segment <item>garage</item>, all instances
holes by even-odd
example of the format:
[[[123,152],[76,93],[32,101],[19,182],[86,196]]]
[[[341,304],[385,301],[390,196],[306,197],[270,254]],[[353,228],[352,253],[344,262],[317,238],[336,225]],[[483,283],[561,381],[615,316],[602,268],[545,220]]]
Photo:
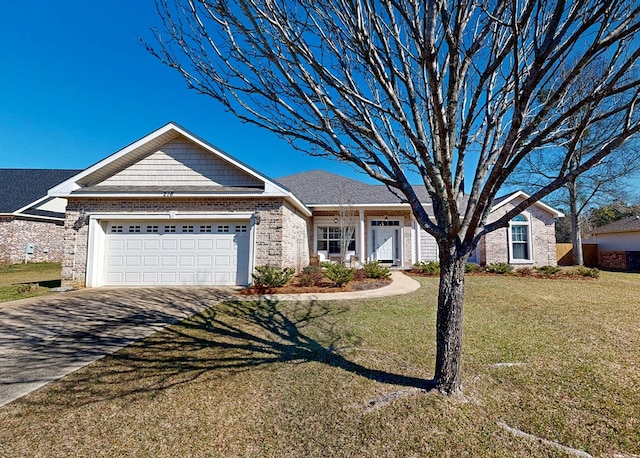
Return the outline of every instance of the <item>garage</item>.
[[[249,283],[250,233],[250,221],[165,221],[106,221],[105,238],[104,269],[103,273],[104,285],[110,286],[175,285],[245,285]]]

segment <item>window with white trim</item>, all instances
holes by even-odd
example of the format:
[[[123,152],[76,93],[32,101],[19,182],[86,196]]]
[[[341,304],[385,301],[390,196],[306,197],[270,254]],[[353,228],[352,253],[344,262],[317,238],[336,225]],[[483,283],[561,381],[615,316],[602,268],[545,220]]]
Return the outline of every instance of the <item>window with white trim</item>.
[[[317,228],[317,251],[326,251],[330,254],[340,254],[340,246],[342,238],[341,235],[341,228],[332,226],[322,226]],[[347,251],[355,251],[356,244],[355,241],[355,228],[347,228],[345,232],[353,234],[347,246]]]
[[[514,261],[526,261],[531,260],[530,231],[530,224],[528,219],[522,214],[521,214],[514,217],[510,222],[509,231],[510,231],[511,259]]]

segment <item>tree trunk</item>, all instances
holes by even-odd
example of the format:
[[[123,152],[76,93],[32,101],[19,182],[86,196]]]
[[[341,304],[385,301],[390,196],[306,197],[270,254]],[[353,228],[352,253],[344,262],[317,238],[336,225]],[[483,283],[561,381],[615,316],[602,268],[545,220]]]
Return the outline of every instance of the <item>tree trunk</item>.
[[[583,255],[581,234],[581,230],[578,211],[578,193],[576,181],[572,179],[567,185],[569,192],[570,210],[571,232],[571,237],[573,253],[573,264],[582,266],[584,264]]]
[[[437,333],[436,364],[434,378],[435,385],[438,390],[447,395],[455,394],[460,391],[462,348],[463,306],[464,294],[464,268],[467,256],[460,257],[455,245],[449,247],[440,244],[440,277],[437,316]]]

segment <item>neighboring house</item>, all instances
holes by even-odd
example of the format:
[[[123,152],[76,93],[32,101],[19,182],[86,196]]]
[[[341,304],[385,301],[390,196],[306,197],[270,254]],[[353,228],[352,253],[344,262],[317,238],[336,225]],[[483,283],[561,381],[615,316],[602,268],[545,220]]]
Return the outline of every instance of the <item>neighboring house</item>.
[[[66,199],[50,197],[47,194],[48,189],[57,184],[80,172],[79,170],[23,169],[0,169],[0,264],[10,264],[24,262],[61,262],[63,255],[63,243]]]
[[[640,216],[631,216],[623,219],[595,229],[592,234],[598,247],[599,259],[599,265],[605,269],[628,270],[640,270]]]
[[[50,189],[49,196],[68,199],[63,283],[81,286],[124,285],[183,285],[200,284],[223,285],[249,285],[254,267],[267,264],[279,267],[291,266],[300,270],[316,255],[321,259],[338,259],[341,228],[351,228],[347,259],[354,262],[377,260],[401,267],[408,267],[420,260],[437,259],[437,247],[433,238],[417,226],[409,207],[384,186],[371,185],[322,171],[312,171],[272,180],[175,124],[170,123]],[[479,263],[500,261],[527,264],[555,264],[555,237],[553,220],[559,213],[543,204],[535,204],[507,229],[486,236],[474,259]],[[525,194],[516,192],[496,204],[492,217],[512,207]],[[418,188],[419,195],[428,211],[430,206],[426,193]]]

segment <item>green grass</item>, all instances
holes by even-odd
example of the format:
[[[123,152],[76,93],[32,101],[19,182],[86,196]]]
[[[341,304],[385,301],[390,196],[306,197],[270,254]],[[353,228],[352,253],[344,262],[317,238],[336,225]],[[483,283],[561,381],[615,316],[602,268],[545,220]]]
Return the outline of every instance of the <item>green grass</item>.
[[[413,389],[431,376],[434,363],[434,330],[437,278],[419,278],[423,288],[409,295],[374,300],[316,303],[224,303],[74,373],[0,409],[0,456],[178,456],[369,457],[478,456],[529,457],[568,456],[543,444],[512,435],[497,425],[499,421],[528,433],[603,457],[640,455],[640,275],[605,273],[597,280],[550,280],[477,275],[467,278],[463,380],[463,395],[452,398]],[[401,389],[406,395],[376,409],[376,402]],[[499,363],[518,363],[512,366],[495,366]]]
[[[8,301],[41,295],[50,294],[50,287],[60,286],[61,270],[60,263],[31,263],[27,264],[17,264],[6,266],[0,266],[0,302]],[[35,291],[19,292],[19,286],[25,283],[39,283],[39,287]]]

